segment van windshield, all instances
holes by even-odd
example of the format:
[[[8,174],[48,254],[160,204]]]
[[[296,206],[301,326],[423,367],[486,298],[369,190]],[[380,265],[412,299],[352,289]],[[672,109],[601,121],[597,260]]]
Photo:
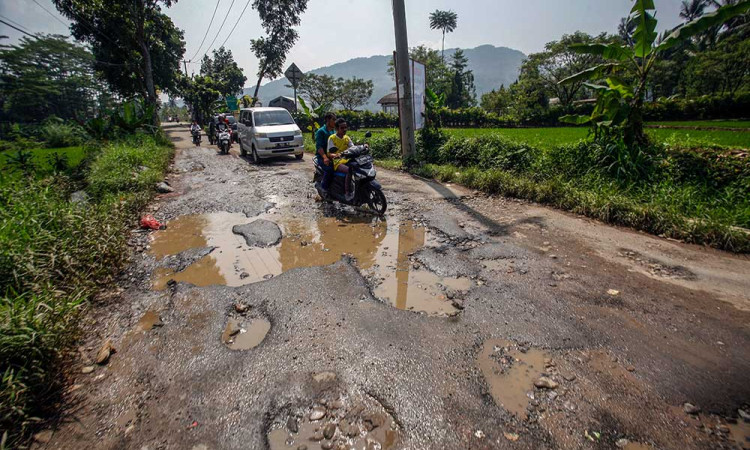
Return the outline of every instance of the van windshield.
[[[262,126],[283,125],[294,124],[294,121],[288,111],[284,110],[279,110],[275,111],[258,111],[253,114],[255,126]]]

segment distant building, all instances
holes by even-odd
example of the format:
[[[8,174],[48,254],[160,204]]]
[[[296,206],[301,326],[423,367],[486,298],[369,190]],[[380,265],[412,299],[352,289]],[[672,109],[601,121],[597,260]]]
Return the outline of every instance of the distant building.
[[[280,96],[270,100],[268,106],[271,107],[281,107],[286,109],[290,112],[296,112],[296,106],[294,98],[284,96]]]
[[[398,98],[396,92],[393,92],[386,95],[376,102],[382,107],[382,112],[386,113],[398,115]]]

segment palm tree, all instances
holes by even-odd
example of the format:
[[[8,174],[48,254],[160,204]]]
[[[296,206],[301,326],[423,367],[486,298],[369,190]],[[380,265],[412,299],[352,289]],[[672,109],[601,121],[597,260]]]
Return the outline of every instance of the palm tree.
[[[442,40],[442,52],[441,54],[444,62],[444,46],[446,32],[453,32],[457,26],[457,13],[450,10],[444,11],[436,10],[429,15],[430,23],[430,28],[436,30],[442,30],[443,35]]]
[[[708,6],[709,1],[705,0],[683,0],[682,3],[679,16],[689,22],[703,15],[706,7]]]

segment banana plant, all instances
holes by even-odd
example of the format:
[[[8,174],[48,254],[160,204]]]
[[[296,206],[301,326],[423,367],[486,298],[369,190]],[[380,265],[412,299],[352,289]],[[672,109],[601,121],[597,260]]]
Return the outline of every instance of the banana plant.
[[[302,109],[302,112],[308,124],[306,129],[311,132],[314,140],[315,136],[315,132],[322,126],[317,122],[325,113],[330,108],[331,104],[322,104],[315,108],[311,108],[304,100],[301,96],[298,96],[298,102]]]
[[[597,102],[591,116],[569,115],[561,117],[561,121],[574,124],[590,124],[596,136],[613,131],[620,132],[627,146],[642,146],[648,144],[648,139],[644,131],[642,111],[650,72],[656,62],[665,51],[713,27],[718,26],[733,18],[750,10],[750,0],[742,0],[735,4],[729,4],[674,29],[663,39],[657,39],[654,0],[635,0],[629,17],[636,25],[632,40],[632,45],[626,45],[616,42],[605,44],[574,44],[569,47],[574,52],[602,57],[609,62],[592,67],[559,82],[563,84],[591,80],[583,84],[597,94]]]
[[[425,88],[425,105],[426,113],[428,121],[428,125],[430,125],[434,128],[442,128],[442,120],[441,111],[444,106],[445,108],[446,97],[445,93],[438,94],[429,88]]]

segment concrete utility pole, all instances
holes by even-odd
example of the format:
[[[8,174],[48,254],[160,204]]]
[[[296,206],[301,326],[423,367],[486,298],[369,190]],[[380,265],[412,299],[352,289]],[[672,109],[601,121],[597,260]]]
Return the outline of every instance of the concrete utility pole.
[[[404,0],[392,0],[396,46],[396,69],[399,97],[399,108],[402,154],[402,158],[406,161],[412,159],[416,152],[415,144],[413,102],[411,80],[411,74]]]
[[[187,62],[184,58],[183,60],[184,68],[186,77],[188,76],[187,65],[186,66]]]

